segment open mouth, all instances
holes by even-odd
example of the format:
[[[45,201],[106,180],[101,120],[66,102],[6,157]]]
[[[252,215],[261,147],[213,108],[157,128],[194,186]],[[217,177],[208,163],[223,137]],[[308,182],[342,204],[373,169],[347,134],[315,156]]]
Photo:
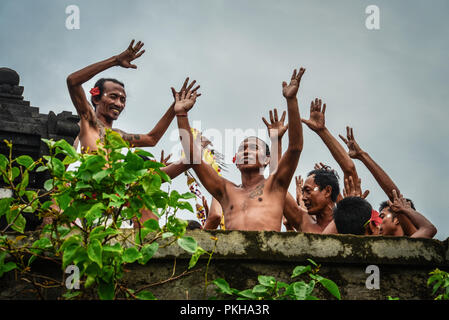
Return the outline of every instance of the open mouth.
[[[119,115],[122,111],[124,109],[116,106],[112,106],[108,109],[112,110],[112,111],[115,115]]]
[[[308,202],[304,201],[304,204],[308,211],[310,209],[311,207],[311,206],[310,202]]]

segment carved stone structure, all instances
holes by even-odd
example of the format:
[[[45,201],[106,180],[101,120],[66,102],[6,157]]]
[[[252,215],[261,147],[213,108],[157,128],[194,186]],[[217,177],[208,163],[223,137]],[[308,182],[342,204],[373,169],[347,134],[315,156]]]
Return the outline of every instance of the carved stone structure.
[[[20,78],[16,71],[8,68],[0,68],[0,152],[8,157],[9,155],[9,150],[4,140],[12,141],[13,147],[13,158],[22,155],[28,155],[36,160],[48,153],[48,149],[45,143],[42,142],[42,138],[58,140],[64,139],[72,145],[79,132],[79,127],[77,124],[80,118],[70,112],[64,111],[56,115],[53,111],[48,114],[39,114],[39,108],[30,106],[30,102],[25,100],[23,96],[24,87],[19,85]],[[34,173],[30,174],[29,188],[36,189],[42,189],[44,181],[48,178],[45,173]],[[5,184],[0,178],[0,187]]]

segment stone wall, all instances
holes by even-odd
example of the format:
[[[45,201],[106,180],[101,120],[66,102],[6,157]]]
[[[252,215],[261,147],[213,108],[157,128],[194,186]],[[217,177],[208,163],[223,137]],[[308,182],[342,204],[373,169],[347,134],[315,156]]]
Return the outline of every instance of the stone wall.
[[[258,275],[266,275],[273,276],[278,280],[291,283],[290,275],[296,265],[306,265],[308,257],[321,265],[319,274],[336,282],[341,291],[342,299],[372,299],[385,300],[389,296],[398,297],[402,300],[415,299],[432,299],[431,288],[427,286],[428,273],[436,268],[449,271],[449,259],[448,240],[413,239],[402,237],[377,237],[342,235],[321,235],[287,232],[282,233],[274,232],[207,231],[196,230],[186,232],[196,239],[201,247],[208,251],[213,250],[215,241],[211,237],[215,235],[218,239],[213,257],[209,265],[207,275],[209,281],[219,277],[226,279],[231,286],[241,290],[251,288],[256,284]],[[193,269],[187,270],[190,255],[176,244],[159,250],[151,260],[144,266],[138,264],[128,265],[125,277],[129,288],[139,288],[146,286],[159,299],[184,299],[201,300],[216,295],[214,285],[208,286],[205,293],[205,274],[208,256],[204,254]],[[30,285],[14,280],[14,272],[10,272],[0,279],[0,299],[36,299],[36,295],[32,294]],[[32,268],[38,273],[62,279],[62,271],[56,266],[43,261],[36,261]],[[376,265],[380,271],[380,289],[366,289],[365,283],[370,274],[365,271],[368,265]],[[43,293],[43,298],[54,299],[62,292],[50,289]],[[320,289],[317,295],[322,299],[332,299],[328,293]]]

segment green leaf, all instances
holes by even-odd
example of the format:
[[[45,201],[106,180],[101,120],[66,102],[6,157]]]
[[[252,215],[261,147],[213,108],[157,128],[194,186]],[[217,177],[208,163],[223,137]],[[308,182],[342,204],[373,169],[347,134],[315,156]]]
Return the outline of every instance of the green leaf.
[[[90,232],[89,238],[91,241],[95,239],[100,240],[98,241],[103,241],[103,240],[106,236],[119,234],[122,233],[118,230],[113,228],[107,228],[105,231],[104,226],[99,226],[95,228],[94,228],[91,233]]]
[[[79,248],[82,248],[77,244],[73,243],[65,248],[63,255],[63,269],[65,269],[69,264],[73,262],[74,258],[76,255]]]
[[[308,275],[313,279],[317,280],[320,284],[324,286],[331,294],[339,300],[341,300],[341,297],[339,289],[335,282],[334,282],[331,280],[318,275],[310,275],[312,274]]]
[[[110,169],[103,170],[95,173],[92,177],[97,183],[100,183],[103,179],[111,174],[112,170],[112,169],[108,168]]]
[[[174,236],[174,233],[170,232],[164,232],[162,235],[162,239],[168,238]]]
[[[13,270],[17,268],[17,267],[16,263],[12,262],[7,262],[7,263],[1,266],[0,267],[0,277],[2,277],[4,273],[6,273]]]
[[[308,286],[305,282],[301,281],[300,282],[296,282],[292,284],[293,292],[294,296],[296,300],[305,300],[308,294]]]
[[[53,139],[48,140],[50,139],[41,138],[42,141],[47,144],[47,145],[49,149],[53,149],[54,147],[55,141],[53,141]]]
[[[57,158],[53,158],[52,157],[51,162],[53,169],[53,174],[57,177],[62,177],[65,171],[65,167],[61,160],[60,160]]]
[[[259,275],[258,278],[258,280],[260,284],[270,288],[274,288],[276,284],[276,282],[275,278],[271,276],[267,276]]]
[[[258,298],[252,291],[252,289],[246,289],[248,290],[244,290],[237,293],[238,296],[243,298],[253,300],[257,300]]]
[[[113,149],[129,148],[129,143],[124,140],[123,139],[120,134],[114,131],[111,131],[107,130],[107,132],[105,136],[105,147],[109,147]]]
[[[62,152],[66,155],[69,156],[75,160],[78,160],[79,158],[79,157],[74,147],[68,143],[68,142],[63,139],[61,139],[54,144],[54,146],[59,147]]]
[[[150,220],[146,220],[143,224],[144,227],[149,229],[150,231],[151,232],[158,231],[160,230],[159,223],[156,219],[148,219]]]
[[[69,300],[76,297],[82,293],[81,291],[77,291],[71,292],[70,291],[62,295],[65,298]]]
[[[85,217],[87,221],[87,222],[91,224],[94,220],[100,218],[102,215],[102,213],[106,208],[103,203],[96,203],[85,213]]]
[[[44,184],[44,188],[46,191],[50,191],[53,187],[53,179],[50,179],[46,180]]]
[[[195,252],[192,256],[189,262],[188,270],[194,267],[197,263],[197,262],[202,254],[207,253],[204,249],[199,246],[198,245]]]
[[[36,170],[36,172],[42,172],[49,169],[48,168],[47,166],[39,166]]]
[[[142,254],[134,247],[130,247],[132,248],[127,248],[124,252],[123,257],[123,261],[127,263],[132,263],[136,261],[137,260],[142,258]]]
[[[1,199],[0,200],[0,216],[4,215],[5,213],[9,212],[11,202],[13,201],[13,198],[3,198]]]
[[[315,262],[311,259],[307,259],[310,263],[316,267],[318,266],[316,262]]]
[[[26,169],[31,170],[34,168],[34,161],[30,156],[26,155],[22,155],[16,158],[17,163],[25,167]]]
[[[88,257],[93,261],[98,264],[98,265],[101,269],[103,265],[102,260],[102,246],[99,240],[98,239],[94,239],[89,243],[87,251]]]
[[[182,237],[177,240],[179,246],[188,252],[192,253],[193,254],[195,253],[198,245],[195,239],[191,237]]]
[[[157,251],[159,247],[158,243],[156,242],[152,242],[154,243],[144,245],[142,249],[141,250],[142,257],[139,259],[139,263],[143,264],[143,265],[147,263],[153,256]]]
[[[233,293],[228,283],[222,278],[218,278],[213,281],[213,282],[218,288],[220,292],[230,295],[233,295]]]
[[[56,196],[55,195],[56,201],[57,201],[59,206],[62,210],[66,210],[72,200],[72,195],[71,197],[70,191],[68,191]]]
[[[122,256],[123,252],[123,249],[119,243],[115,243],[113,246],[109,245],[104,245],[103,248],[103,252],[106,253],[110,253],[114,255]]]
[[[152,154],[149,152],[142,149],[136,148],[135,151],[136,154],[152,158],[154,158],[153,154]]]
[[[0,154],[0,168],[1,170],[5,170],[9,163],[9,160],[2,154]]]
[[[81,246],[82,244],[82,239],[80,235],[72,235],[64,241],[64,242],[60,248],[59,251],[60,252],[64,251],[65,249],[72,245]]]
[[[157,300],[154,296],[150,291],[140,291],[136,296],[138,299],[143,300]]]
[[[101,280],[99,280],[98,290],[97,291],[100,299],[103,300],[113,300],[115,295],[115,287],[114,282],[105,282]]]
[[[194,194],[191,192],[187,192],[185,193],[181,195],[180,194],[180,198],[185,199],[192,199],[196,197],[195,194]]]
[[[297,277],[298,276],[306,272],[310,272],[311,270],[311,266],[309,265],[307,266],[297,266],[293,271],[291,278]]]
[[[12,181],[20,175],[20,171],[19,168],[15,167],[13,167],[11,172],[10,179]]]
[[[23,233],[25,228],[26,222],[25,218],[24,218],[21,213],[20,215],[18,210],[14,210],[10,211],[7,211],[6,214],[7,223],[10,224],[14,221],[14,222],[11,227],[14,230],[18,232]]]
[[[76,183],[75,190],[76,191],[78,191],[82,189],[92,189],[92,186],[90,184],[83,181],[79,181]]]
[[[256,295],[259,295],[267,293],[267,292],[269,289],[269,288],[263,285],[257,284],[259,285],[254,286],[253,290],[252,288],[252,293]]]
[[[52,243],[51,243],[50,239],[46,238],[47,237],[43,237],[38,240],[37,240],[33,243],[32,248],[44,249],[48,249],[53,247]]]
[[[180,209],[184,209],[189,211],[193,213],[194,211],[190,203],[188,202],[178,202],[176,206],[177,207]]]

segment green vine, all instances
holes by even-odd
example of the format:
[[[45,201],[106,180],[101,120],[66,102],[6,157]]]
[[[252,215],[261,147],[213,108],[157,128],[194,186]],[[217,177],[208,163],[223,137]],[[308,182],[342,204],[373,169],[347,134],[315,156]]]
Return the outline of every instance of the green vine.
[[[156,299],[146,288],[135,289],[127,288],[123,279],[125,266],[132,263],[147,264],[157,251],[162,240],[166,246],[175,243],[192,255],[189,268],[193,268],[201,255],[207,252],[199,247],[195,239],[185,235],[187,222],[175,216],[179,209],[193,211],[188,199],[195,197],[191,192],[181,194],[174,190],[168,193],[160,189],[163,182],[170,182],[170,178],[161,169],[164,165],[156,161],[151,153],[140,149],[132,149],[115,131],[107,130],[103,145],[98,142],[98,150],[90,154],[80,154],[64,140],[57,141],[42,139],[48,146],[51,153],[36,161],[25,154],[12,160],[12,142],[5,141],[10,150],[8,158],[0,153],[0,174],[7,188],[12,191],[13,196],[0,199],[0,217],[5,216],[7,226],[0,231],[0,277],[13,270],[20,274],[23,280],[32,284],[40,297],[40,290],[55,287],[65,288],[66,284],[61,281],[32,273],[32,264],[38,257],[59,264],[63,272],[71,265],[79,269],[79,288],[66,289],[61,299]],[[167,223],[161,227],[156,219],[147,220],[137,230],[134,237],[120,228],[125,221],[136,221],[142,217],[141,209],[148,209],[160,218],[165,216]],[[42,229],[37,240],[33,241],[30,234],[24,232],[26,223],[24,212],[32,213],[49,222]],[[50,178],[44,182],[44,190],[33,191],[28,189],[30,174],[48,171]],[[79,163],[76,169],[69,169],[69,165]],[[151,158],[146,161],[142,156]]]

